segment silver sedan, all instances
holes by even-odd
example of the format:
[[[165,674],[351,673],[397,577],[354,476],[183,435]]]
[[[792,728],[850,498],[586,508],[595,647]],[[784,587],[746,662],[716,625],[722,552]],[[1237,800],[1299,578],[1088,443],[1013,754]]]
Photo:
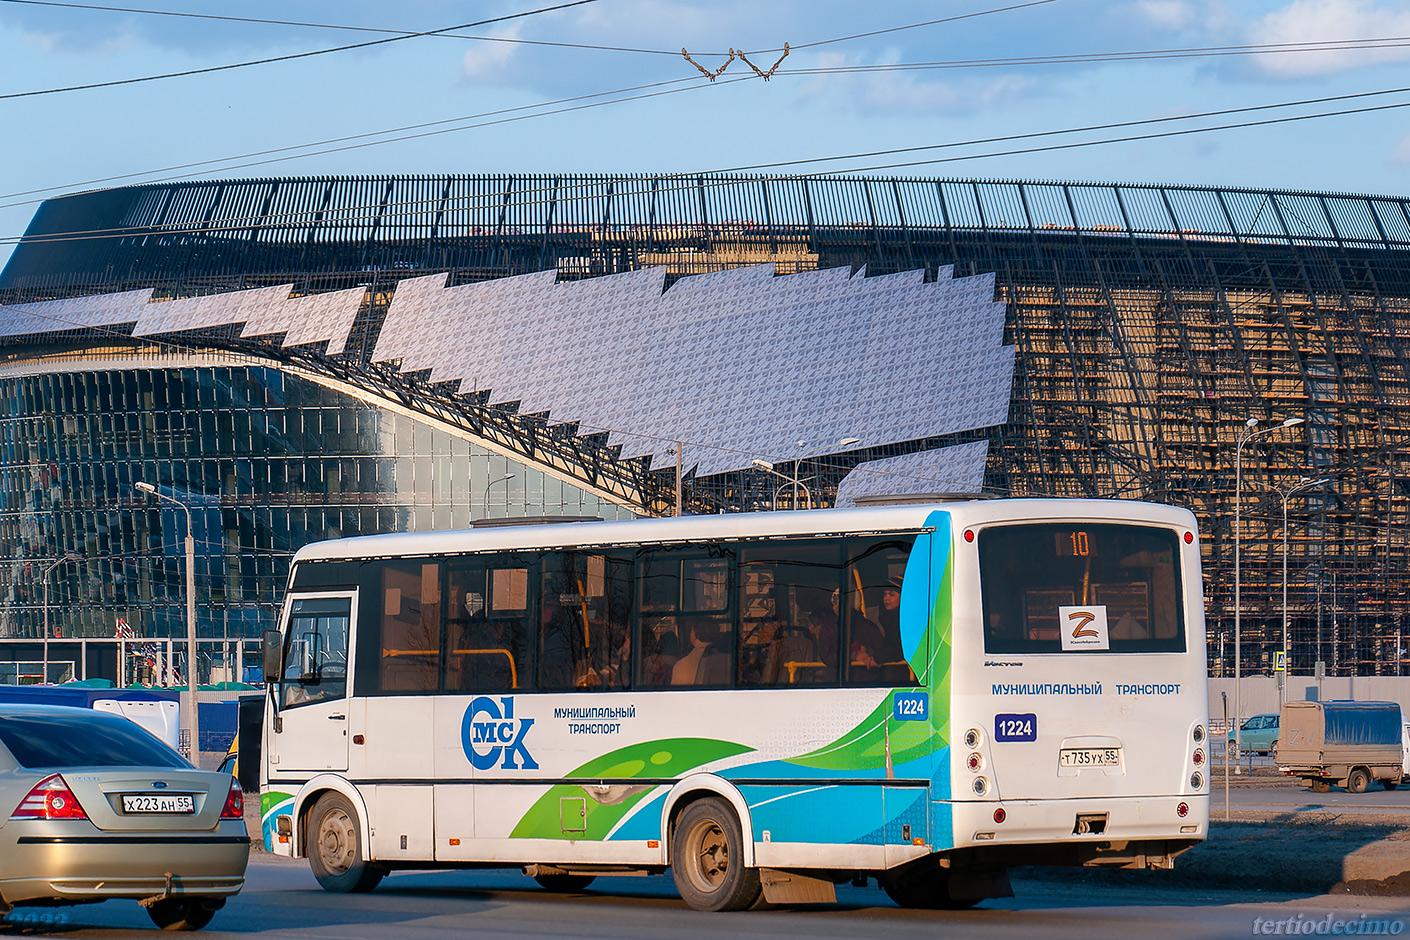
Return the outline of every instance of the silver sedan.
[[[0,704],[0,914],[25,904],[83,903],[114,899],[139,900],[156,924],[165,929],[200,929],[242,887],[251,843],[244,823],[242,793],[230,774],[195,769],[169,746],[126,718],[81,708]]]

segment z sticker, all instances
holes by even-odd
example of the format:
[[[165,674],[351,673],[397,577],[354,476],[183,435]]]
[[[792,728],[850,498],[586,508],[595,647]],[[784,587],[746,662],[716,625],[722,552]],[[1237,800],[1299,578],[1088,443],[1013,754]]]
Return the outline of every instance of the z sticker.
[[[1109,650],[1107,611],[1105,605],[1089,605],[1087,606],[1060,606],[1058,609],[1062,647],[1063,651]]]

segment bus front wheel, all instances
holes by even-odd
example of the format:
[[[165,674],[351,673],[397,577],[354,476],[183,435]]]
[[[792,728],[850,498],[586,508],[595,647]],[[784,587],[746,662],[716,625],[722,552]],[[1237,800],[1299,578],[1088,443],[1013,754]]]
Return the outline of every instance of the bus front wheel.
[[[308,855],[311,869],[316,879],[325,890],[342,893],[371,891],[386,873],[383,867],[367,862],[365,848],[361,845],[360,828],[355,808],[343,795],[330,792],[321,797],[315,805],[309,819]]]
[[[758,870],[744,867],[743,837],[740,824],[731,806],[723,800],[711,797],[690,804],[679,817],[672,831],[671,848],[672,873],[679,895],[692,909],[714,911],[736,911],[750,908],[761,896],[762,888]]]

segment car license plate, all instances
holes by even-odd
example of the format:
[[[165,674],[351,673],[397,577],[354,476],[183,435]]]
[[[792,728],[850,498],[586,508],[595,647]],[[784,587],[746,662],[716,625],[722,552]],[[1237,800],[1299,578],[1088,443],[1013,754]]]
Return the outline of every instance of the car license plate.
[[[123,813],[134,814],[194,814],[194,798],[190,795],[144,795],[123,795],[122,800]]]
[[[1121,761],[1121,748],[1080,748],[1078,749],[1064,749],[1060,751],[1060,765],[1066,767],[1105,766],[1119,766]]]

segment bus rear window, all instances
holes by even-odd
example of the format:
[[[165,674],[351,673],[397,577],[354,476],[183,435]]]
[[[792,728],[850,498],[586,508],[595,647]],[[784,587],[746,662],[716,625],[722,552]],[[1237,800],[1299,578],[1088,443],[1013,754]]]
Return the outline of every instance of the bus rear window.
[[[979,549],[986,653],[1107,652],[1182,652],[1186,649],[1179,586],[1178,541],[1174,531],[1131,525],[1097,524],[1036,524],[992,527],[979,533]]]

